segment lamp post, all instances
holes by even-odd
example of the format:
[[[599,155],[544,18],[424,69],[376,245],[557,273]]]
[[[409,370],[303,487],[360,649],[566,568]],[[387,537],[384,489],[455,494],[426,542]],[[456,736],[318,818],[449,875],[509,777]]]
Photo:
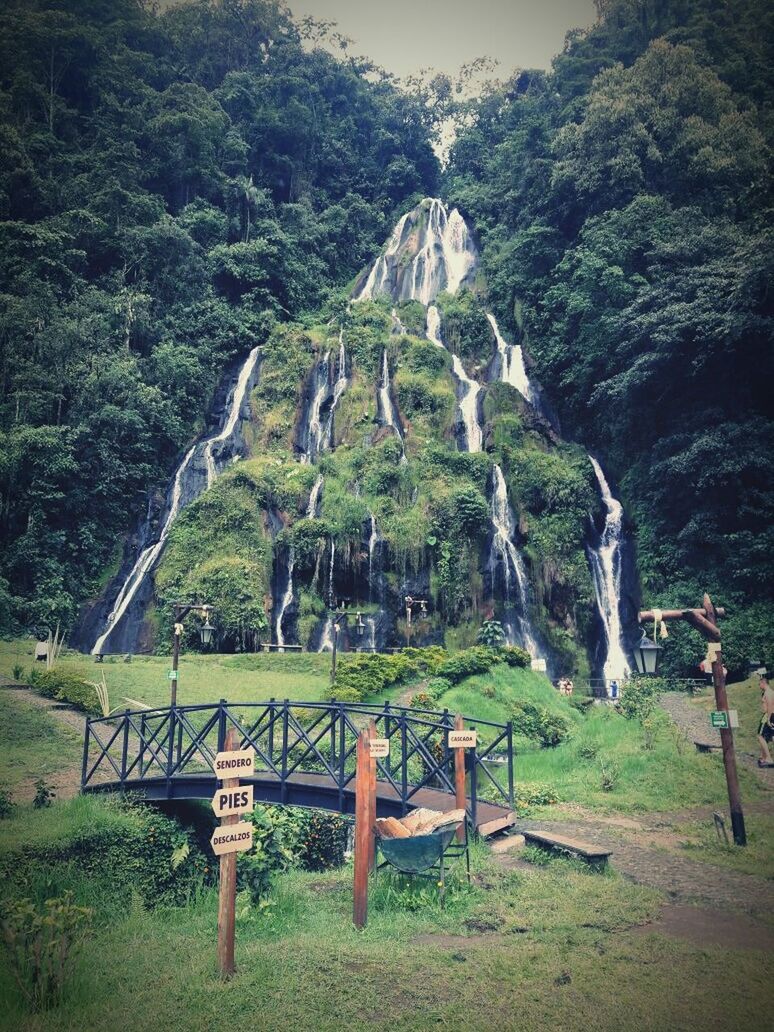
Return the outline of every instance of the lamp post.
[[[702,608],[676,610],[646,610],[639,613],[639,622],[652,620],[657,624],[663,621],[684,620],[698,630],[710,645],[709,651],[712,658],[712,671],[716,704],[718,711],[728,711],[725,675],[720,644],[721,638],[717,620],[725,615],[725,609],[714,606],[708,594],[704,594]],[[746,845],[746,833],[738,780],[732,730],[729,726],[720,731],[734,842],[740,846]],[[649,675],[657,672],[660,647],[647,641],[643,632],[643,639],[635,652],[635,656],[640,672]]]
[[[413,606],[419,606],[421,613],[427,613],[427,600],[423,599],[416,599],[409,595],[404,598],[406,611],[406,638],[407,648],[410,644],[412,617]]]
[[[170,706],[174,709],[177,701],[177,694],[180,641],[183,630],[183,620],[192,611],[204,615],[204,621],[200,629],[200,635],[202,644],[206,645],[210,643],[215,629],[209,620],[213,608],[209,604],[203,603],[191,604],[175,603],[173,608],[174,616],[172,670]]]

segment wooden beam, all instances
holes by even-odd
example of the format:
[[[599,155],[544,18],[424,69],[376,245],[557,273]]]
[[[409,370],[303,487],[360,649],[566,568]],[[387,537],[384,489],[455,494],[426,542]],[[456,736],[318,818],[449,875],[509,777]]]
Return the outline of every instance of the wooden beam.
[[[370,768],[369,775],[369,793],[368,797],[369,809],[368,825],[369,829],[369,863],[368,868],[369,872],[373,871],[375,866],[375,824],[377,815],[376,804],[377,762],[369,753]],[[378,737],[375,720],[371,718],[368,729],[369,741]]]
[[[661,611],[661,619],[666,621],[678,619],[684,619],[688,618],[689,614],[697,614],[705,618],[708,616],[706,610],[701,608],[689,609],[667,610]],[[651,621],[655,619],[655,613],[652,609],[639,612],[638,619],[640,623]],[[725,608],[719,607],[714,610],[716,616],[721,618],[725,616]]]

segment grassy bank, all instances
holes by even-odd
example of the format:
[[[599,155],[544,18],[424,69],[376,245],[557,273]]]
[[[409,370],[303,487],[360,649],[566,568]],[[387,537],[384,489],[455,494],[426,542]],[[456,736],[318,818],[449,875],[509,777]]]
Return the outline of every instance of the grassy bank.
[[[39,1018],[21,1011],[6,963],[0,964],[0,1006],[4,1028],[23,1030],[103,1029],[213,1030],[245,1026],[262,1030],[334,1030],[390,1027],[407,1032],[435,1026],[458,1027],[462,1014],[469,1029],[552,1029],[592,1024],[599,1029],[745,1027],[766,1003],[768,987],[760,953],[682,943],[642,931],[641,926],[656,917],[662,899],[655,891],[632,885],[614,874],[598,875],[565,861],[507,871],[482,848],[474,856],[474,886],[453,891],[446,908],[382,876],[371,895],[368,929],[358,934],[351,926],[351,869],[320,875],[292,872],[279,878],[266,910],[245,912],[237,922],[237,977],[224,987],[215,975],[216,893],[207,889],[186,907],[151,910],[138,907],[108,920],[97,913],[62,1005]],[[725,990],[707,999],[706,982],[722,979]]]
[[[182,655],[180,660],[178,698],[182,705],[218,701],[221,697],[234,702],[258,701],[272,697],[312,701],[325,697],[329,684],[330,656],[326,654],[274,654],[206,655],[195,653]],[[95,681],[104,673],[110,696],[111,707],[126,707],[133,700],[152,706],[168,704],[170,658],[163,656],[133,656],[131,663],[124,663],[122,657],[106,657],[102,664],[95,664],[91,658],[76,652],[65,652],[58,662],[63,669]],[[0,674],[12,678],[15,667],[21,667],[26,675],[34,664],[34,641],[0,642]]]

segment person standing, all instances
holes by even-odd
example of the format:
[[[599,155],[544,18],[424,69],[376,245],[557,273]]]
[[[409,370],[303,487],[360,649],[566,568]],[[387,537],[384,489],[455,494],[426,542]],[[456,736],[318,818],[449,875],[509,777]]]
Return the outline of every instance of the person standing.
[[[774,738],[774,691],[769,684],[768,677],[764,674],[760,679],[761,701],[762,714],[758,730],[758,739],[760,747],[760,756],[758,760],[758,767],[774,767],[774,762],[772,758],[769,745]]]

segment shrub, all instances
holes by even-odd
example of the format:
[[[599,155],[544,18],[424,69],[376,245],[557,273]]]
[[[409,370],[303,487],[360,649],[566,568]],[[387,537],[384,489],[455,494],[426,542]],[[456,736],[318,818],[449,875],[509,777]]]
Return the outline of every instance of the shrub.
[[[599,750],[599,744],[592,742],[588,742],[578,746],[578,756],[583,759],[592,760],[597,757]]]
[[[531,663],[531,656],[529,652],[517,646],[505,646],[501,651],[503,661],[509,666],[523,668],[529,668]]]
[[[2,933],[15,980],[31,1010],[39,1011],[60,1003],[66,978],[76,952],[92,914],[91,909],[73,905],[71,893],[63,896],[46,900],[42,914],[28,898],[8,903],[2,920]]]
[[[372,654],[361,654],[343,657],[338,667],[331,694],[334,699],[344,702],[357,702],[368,696],[380,693],[393,684],[399,684],[425,674],[434,673],[445,660],[446,652],[436,645],[425,649],[408,648],[392,655]]]
[[[49,878],[57,877],[66,887],[72,884],[71,871],[92,882],[109,876],[111,905],[119,907],[128,905],[133,895],[138,893],[144,905],[151,907],[163,904],[180,905],[206,880],[211,861],[203,851],[209,835],[209,823],[198,838],[193,829],[182,827],[178,822],[143,804],[112,800],[101,804],[100,811],[105,813],[105,820],[63,841],[36,843],[5,852],[0,860],[0,880],[14,883],[19,894],[29,894],[29,887],[43,870]]]
[[[102,715],[102,710],[96,690],[94,686],[78,675],[58,669],[50,670],[40,670],[32,668],[29,675],[29,682],[38,692],[46,697],[67,703],[87,713],[95,715]]]
[[[500,659],[499,650],[495,650],[485,646],[474,646],[450,657],[439,667],[437,672],[439,676],[447,679],[454,684],[459,682],[470,676],[488,672]]]
[[[303,869],[310,871],[322,871],[341,866],[344,862],[344,856],[348,840],[349,824],[347,819],[337,814],[317,811],[304,811],[301,841],[297,856],[298,862]]]
[[[620,777],[621,772],[620,768],[614,761],[600,761],[600,775],[601,787],[603,791],[609,792],[614,790]]]
[[[292,812],[283,807],[268,807],[258,805],[247,818],[253,825],[253,849],[248,853],[239,854],[238,863],[238,872],[240,887],[246,887],[249,891],[253,904],[257,905],[268,893],[275,874],[290,868],[293,864],[300,836],[299,818]]]
[[[442,677],[435,677],[428,681],[426,689],[427,693],[434,701],[438,701],[444,694],[452,688],[452,683],[448,678]]]
[[[35,783],[36,792],[33,801],[33,807],[37,809],[50,807],[52,802],[56,795],[52,785],[47,784],[41,777]]]
[[[558,714],[552,713],[546,709],[527,702],[521,702],[514,705],[511,712],[511,717],[515,732],[525,737],[538,741],[542,747],[555,747],[570,736],[570,727],[565,718]]]
[[[0,788],[0,820],[10,817],[15,807],[9,791],[5,789]]]
[[[426,691],[421,691],[412,697],[411,702],[412,707],[425,710],[433,708],[433,697]]]
[[[649,717],[655,708],[660,694],[663,690],[661,679],[641,677],[627,681],[619,700],[618,707],[621,713],[628,719],[636,719],[643,720]]]
[[[483,645],[491,647],[497,647],[504,646],[506,639],[505,632],[500,621],[494,620],[485,620],[477,633],[477,643]]]
[[[15,681],[20,682],[24,675],[24,669],[22,665],[17,663],[12,668],[13,677]]]

